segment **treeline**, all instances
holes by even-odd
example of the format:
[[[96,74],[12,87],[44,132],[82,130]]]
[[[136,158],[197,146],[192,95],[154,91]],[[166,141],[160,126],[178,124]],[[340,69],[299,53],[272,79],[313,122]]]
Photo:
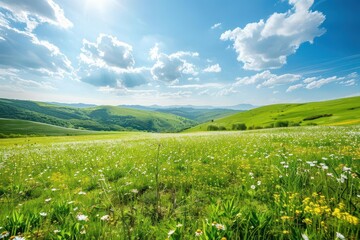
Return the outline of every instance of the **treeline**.
[[[208,125],[207,130],[210,131],[219,131],[234,130],[241,131],[248,130],[263,129],[272,128],[276,128],[293,127],[300,126],[301,122],[282,121],[278,121],[265,126],[256,126],[254,125],[248,126],[244,123],[238,123],[232,124],[232,125],[231,129],[227,129],[225,126],[219,125],[213,125],[215,124]],[[305,125],[311,126],[318,125],[315,123],[309,123]]]

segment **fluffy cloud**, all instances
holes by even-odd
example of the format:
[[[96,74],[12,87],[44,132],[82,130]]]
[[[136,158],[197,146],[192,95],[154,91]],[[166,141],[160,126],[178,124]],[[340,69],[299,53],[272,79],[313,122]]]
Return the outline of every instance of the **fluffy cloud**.
[[[260,73],[254,75],[241,78],[237,78],[237,80],[235,84],[236,86],[241,85],[259,84],[256,86],[259,87],[272,87],[276,85],[280,85],[297,81],[301,79],[301,76],[296,74],[288,74],[278,75],[274,74],[267,70]]]
[[[26,69],[36,71],[40,74],[47,73],[46,75],[52,75],[48,73],[61,76],[72,71],[71,63],[65,55],[61,53],[59,49],[54,45],[46,41],[39,40],[34,34],[26,32],[20,31],[14,28],[6,28],[0,27],[0,33],[3,39],[0,43],[0,67],[5,68]]]
[[[356,85],[359,77],[359,75],[355,72],[342,77],[334,76],[333,76],[325,78],[319,77],[315,77],[307,78],[303,80],[303,83],[290,86],[287,90],[287,92],[290,92],[300,88],[312,89],[319,88],[330,83],[336,82],[342,85],[347,86],[352,86]]]
[[[212,65],[208,67],[203,70],[205,72],[213,73],[217,73],[221,72],[222,69],[221,68],[219,64],[215,64],[213,65]]]
[[[319,26],[324,22],[325,17],[322,13],[315,11],[311,11],[310,8],[313,4],[314,0],[289,0],[289,4],[294,7],[285,13],[273,13],[266,21],[262,20],[258,22],[248,24],[243,28],[237,28],[233,30],[228,30],[221,35],[220,39],[224,41],[229,40],[234,42],[233,46],[238,54],[237,60],[244,63],[244,69],[253,70],[274,69],[279,68],[285,64],[288,56],[295,53],[302,43],[308,42],[313,43],[314,38],[320,36],[326,32]]]
[[[63,28],[69,28],[73,26],[71,21],[65,17],[63,9],[57,4],[52,0],[15,0],[2,0],[0,8],[5,9],[11,13],[12,19],[17,22],[21,22],[26,24],[27,30],[31,31],[36,28],[39,24],[44,23],[48,23]]]
[[[145,68],[134,68],[135,62],[132,53],[132,46],[119,40],[115,37],[110,35],[100,34],[95,42],[91,42],[87,40],[83,40],[83,45],[79,58],[81,66],[79,73],[81,77],[81,81],[85,82],[100,88],[121,89],[133,88],[147,83],[146,76],[148,74],[149,70]]]
[[[104,34],[100,34],[97,39],[95,43],[93,43],[85,39],[83,41],[83,46],[81,49],[80,60],[85,63],[91,66],[95,66],[101,68],[109,68],[128,69],[134,66],[135,62],[132,53],[132,46],[126,43],[119,41],[116,37]]]
[[[155,61],[155,63],[151,69],[151,73],[154,80],[157,80],[169,83],[176,81],[184,75],[190,75],[194,76],[199,75],[194,64],[188,62],[187,58],[192,58],[200,56],[197,52],[187,52],[181,51],[173,53],[169,55],[160,52],[158,45],[155,45],[149,52],[150,59]]]

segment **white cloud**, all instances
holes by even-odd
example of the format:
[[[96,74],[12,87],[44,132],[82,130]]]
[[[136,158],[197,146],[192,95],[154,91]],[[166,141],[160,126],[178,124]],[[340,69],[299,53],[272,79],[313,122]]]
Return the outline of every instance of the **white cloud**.
[[[273,69],[282,67],[286,62],[288,56],[295,53],[302,43],[308,42],[313,43],[314,38],[324,34],[325,30],[319,27],[325,21],[325,16],[320,12],[310,10],[314,0],[289,0],[289,4],[293,5],[293,8],[285,13],[273,13],[266,21],[262,20],[258,22],[248,24],[243,28],[237,28],[233,30],[229,30],[223,33],[220,38],[222,41],[230,40],[234,42],[233,46],[238,54],[237,60],[244,63],[244,69],[253,70]]]
[[[149,52],[150,59],[156,61],[151,69],[151,73],[154,80],[157,80],[169,83],[180,79],[184,75],[190,75],[194,76],[198,75],[198,72],[196,66],[188,61],[186,58],[191,58],[198,57],[200,53],[194,52],[187,52],[181,51],[173,53],[169,55],[160,52],[158,44],[156,44]]]
[[[200,89],[209,88],[219,88],[224,87],[224,84],[218,83],[205,83],[203,84],[195,84],[179,85],[175,85],[169,86],[169,88],[184,89]]]
[[[223,23],[218,23],[214,24],[212,27],[211,25],[211,29],[215,29],[220,27],[222,24]]]
[[[243,85],[258,84],[257,88],[258,87],[272,87],[276,85],[280,85],[297,81],[301,79],[301,75],[292,74],[288,74],[278,75],[274,74],[267,70],[260,73],[254,75],[241,78],[237,78],[237,82],[233,85],[239,86],[237,85]]]
[[[202,71],[212,73],[217,73],[221,72],[222,69],[221,68],[219,64],[216,64],[209,66]]]
[[[304,87],[304,84],[297,84],[295,85],[289,86],[287,90],[285,91],[287,92],[291,92],[297,89]]]
[[[67,75],[68,76],[73,75],[73,69],[70,60],[61,52],[59,48],[47,41],[41,40],[34,34],[29,32],[23,31],[7,26],[0,26],[0,34],[5,39],[0,42],[0,50],[1,54],[0,63],[0,68],[12,68],[32,72],[36,72],[41,76],[57,76],[63,78]]]
[[[287,92],[290,92],[300,88],[312,89],[319,88],[325,85],[336,82],[342,85],[347,86],[353,86],[357,84],[357,79],[358,81],[359,75],[355,72],[354,72],[344,76],[340,77],[336,76],[333,76],[325,78],[321,77],[313,77],[307,78],[303,80],[303,83],[290,86],[287,90]]]
[[[110,35],[100,34],[95,42],[91,42],[85,39],[83,41],[83,45],[79,58],[81,66],[79,70],[79,74],[81,77],[81,81],[85,82],[100,88],[103,87],[107,87],[117,89],[123,89],[132,88],[148,83],[147,78],[150,70],[144,67],[140,68],[134,68],[135,62],[132,52],[132,46],[119,40],[115,37]]]
[[[132,53],[132,46],[126,43],[120,41],[115,37],[110,35],[100,34],[97,39],[95,43],[93,43],[85,39],[83,41],[83,46],[81,49],[81,53],[79,57],[82,62],[87,64],[91,66],[95,66],[101,68],[109,68],[128,69],[134,66],[135,62]]]
[[[65,17],[63,9],[57,4],[52,0],[2,0],[0,8],[6,9],[11,12],[12,18],[18,22],[25,23],[28,31],[32,31],[40,24],[44,23],[48,23],[63,28],[69,28],[73,26],[71,21]]]
[[[306,85],[306,88],[309,89],[319,88],[323,86],[324,85],[328,84],[332,82],[340,81],[346,79],[343,77],[338,78],[337,76],[331,76],[333,77],[323,78],[319,79],[311,82]]]

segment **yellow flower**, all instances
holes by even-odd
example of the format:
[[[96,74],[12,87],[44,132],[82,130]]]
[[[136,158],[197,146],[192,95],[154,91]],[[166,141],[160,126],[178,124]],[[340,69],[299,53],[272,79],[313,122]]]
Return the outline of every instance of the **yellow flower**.
[[[283,230],[282,234],[283,233],[284,234],[288,234],[291,233],[287,230]]]
[[[281,220],[284,221],[292,219],[288,216],[281,216]]]
[[[308,218],[306,218],[302,221],[308,225],[311,225],[312,224],[312,220]]]

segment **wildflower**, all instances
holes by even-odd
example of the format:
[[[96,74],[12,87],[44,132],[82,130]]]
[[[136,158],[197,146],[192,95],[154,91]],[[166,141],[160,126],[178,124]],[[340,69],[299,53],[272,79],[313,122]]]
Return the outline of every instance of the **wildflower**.
[[[257,181],[257,185],[260,186],[262,182],[261,181]]]
[[[288,167],[289,169],[289,165],[287,164],[283,165],[283,167],[287,169]]]
[[[45,199],[46,204],[47,203],[51,201],[53,199],[49,198],[46,198],[48,199]]]
[[[80,234],[84,235],[85,233],[86,235],[86,230],[84,229],[83,228],[80,232]]]
[[[47,216],[47,213],[45,212],[40,212],[40,216],[45,217]]]
[[[304,240],[309,240],[308,236],[304,233],[301,235]]]
[[[202,235],[203,234],[202,230],[198,229],[197,229],[195,233],[195,236],[198,237]]]
[[[326,165],[322,165],[322,169],[324,170],[328,170],[328,166]]]
[[[78,214],[77,217],[78,220],[81,221],[88,221],[88,216],[82,214]]]
[[[66,204],[73,204],[74,202],[75,201],[70,201]]]
[[[170,237],[174,232],[175,234],[175,230],[170,230],[168,233],[168,237]]]
[[[0,234],[0,239],[3,239],[9,236],[10,233],[7,231],[5,231]]]
[[[345,236],[338,232],[336,232],[336,238],[338,239],[345,240],[346,239]]]
[[[221,240],[227,240],[227,238],[226,237],[222,237]]]
[[[255,185],[251,185],[251,189],[255,190],[254,189],[257,187]]]
[[[179,224],[176,225],[176,227],[182,227],[183,225],[179,223]]]
[[[53,231],[55,234],[62,232],[61,231],[57,229]]]
[[[86,192],[81,191],[77,194],[80,195],[86,195]]]
[[[226,230],[226,229],[225,225],[221,224],[216,224],[215,227],[219,230],[224,230],[222,231]]]
[[[302,221],[308,225],[311,225],[312,224],[312,220],[308,218],[306,218]]]
[[[288,216],[281,216],[281,220],[284,221],[292,219]]]
[[[139,191],[136,189],[132,189],[131,192],[135,194],[137,194]]]
[[[342,170],[344,172],[351,172],[351,168],[344,166]]]
[[[283,234],[288,234],[291,233],[287,230],[283,230]]]
[[[25,240],[25,238],[20,236],[12,236],[12,238],[11,236],[9,240]]]
[[[109,221],[110,220],[110,216],[109,215],[105,215],[101,217],[100,220],[103,221]]]

